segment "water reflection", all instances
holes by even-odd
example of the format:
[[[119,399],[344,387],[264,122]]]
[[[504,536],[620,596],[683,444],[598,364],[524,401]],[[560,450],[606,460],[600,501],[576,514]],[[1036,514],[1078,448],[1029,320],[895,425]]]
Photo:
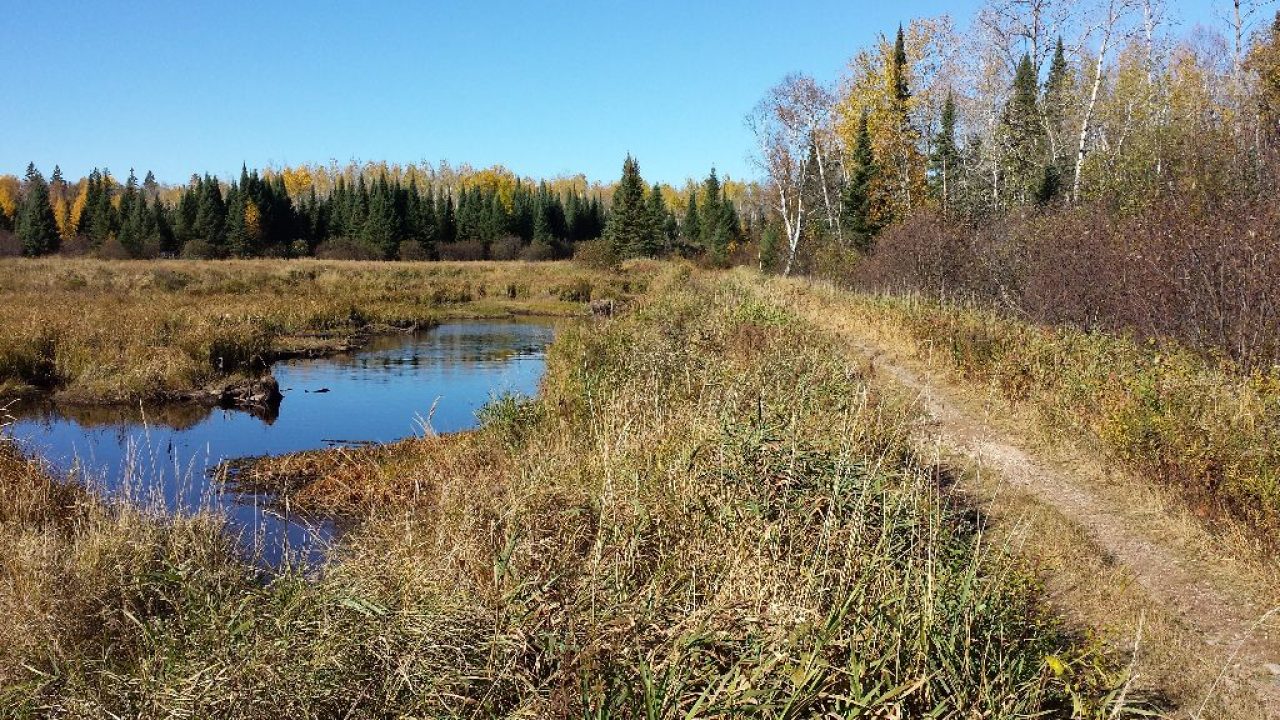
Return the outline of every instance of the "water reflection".
[[[360,351],[323,358],[283,361],[272,368],[284,396],[277,417],[258,417],[243,411],[183,405],[64,407],[38,402],[10,410],[18,418],[8,432],[63,471],[79,467],[111,490],[158,495],[171,508],[193,508],[210,503],[225,509],[233,525],[259,538],[268,562],[278,562],[287,548],[314,558],[334,531],[328,523],[279,517],[264,498],[225,494],[209,480],[210,470],[228,458],[293,452],[335,445],[392,441],[423,432],[426,423],[436,432],[454,432],[475,426],[475,412],[493,395],[506,392],[534,394],[544,367],[544,352],[553,335],[552,325],[537,322],[472,321],[447,324],[423,334],[378,337]]]

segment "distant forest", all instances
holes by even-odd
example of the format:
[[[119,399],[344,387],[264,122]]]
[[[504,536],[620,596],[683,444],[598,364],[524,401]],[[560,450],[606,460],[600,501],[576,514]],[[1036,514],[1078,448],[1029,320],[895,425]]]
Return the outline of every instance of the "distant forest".
[[[520,178],[502,168],[442,173],[414,166],[403,168],[377,164],[339,168],[295,168],[262,172],[243,168],[238,180],[228,183],[208,175],[196,176],[184,187],[163,187],[149,172],[141,182],[132,171],[122,184],[103,169],[70,183],[56,167],[49,180],[32,164],[21,181],[13,176],[0,177],[0,254],[36,256],[57,253],[122,258],[320,257],[338,259],[468,260],[491,259],[545,260],[571,257],[579,244],[602,239],[596,252],[610,258],[675,255],[726,258],[744,235],[735,206],[713,169],[704,182],[678,190],[644,183],[636,160],[628,156],[617,184],[591,187],[582,178],[537,182]]]

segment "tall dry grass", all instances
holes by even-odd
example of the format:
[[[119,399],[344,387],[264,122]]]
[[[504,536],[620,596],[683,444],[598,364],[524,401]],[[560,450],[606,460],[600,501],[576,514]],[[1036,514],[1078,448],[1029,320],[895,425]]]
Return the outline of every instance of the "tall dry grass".
[[[53,258],[0,260],[0,396],[55,390],[62,399],[81,402],[113,402],[174,397],[232,376],[261,373],[272,359],[285,354],[322,352],[342,346],[364,332],[429,326],[446,317],[527,314],[563,315],[581,313],[592,297],[624,299],[643,288],[649,273],[638,267],[626,274],[590,269],[566,263],[398,263],[259,260],[215,262],[185,261],[141,262]]]
[[[1172,492],[1211,525],[1253,542],[1260,551],[1275,547],[1280,538],[1280,369],[1273,367],[1242,372],[1237,366],[1209,361],[1199,352],[1170,341],[1141,341],[1129,336],[1081,330],[1068,326],[1042,326],[1011,318],[979,303],[946,302],[913,295],[867,295],[830,289],[790,288],[788,294],[824,293],[832,308],[883,340],[904,345],[963,380],[990,386],[1008,399],[1035,408],[1050,429],[1069,429],[1094,440],[1113,459],[1137,476]]]
[[[18,715],[269,717],[971,717],[1110,716],[1121,677],[1041,608],[1034,583],[997,549],[984,546],[977,521],[942,495],[930,469],[917,465],[907,441],[917,410],[879,397],[836,343],[776,305],[760,301],[734,279],[676,270],[665,271],[635,311],[620,319],[566,326],[551,349],[541,395],[535,399],[499,398],[486,409],[481,430],[356,452],[338,451],[270,463],[260,480],[278,483],[300,506],[355,512],[360,520],[318,575],[256,576],[201,522],[141,517],[126,509],[99,511],[55,530],[24,519],[5,524],[0,560],[28,611],[0,613],[3,637],[32,639],[5,650],[2,701]]]

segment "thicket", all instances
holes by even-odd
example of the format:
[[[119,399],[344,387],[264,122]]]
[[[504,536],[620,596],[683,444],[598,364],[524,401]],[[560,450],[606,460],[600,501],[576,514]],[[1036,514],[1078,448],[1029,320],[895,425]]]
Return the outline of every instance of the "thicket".
[[[1095,206],[1016,214],[969,224],[937,213],[920,213],[883,233],[875,253],[845,278],[864,290],[920,291],[934,297],[963,301],[976,300],[1024,320],[1134,336],[1138,339],[1175,340],[1213,360],[1227,362],[1243,370],[1265,370],[1280,361],[1280,209],[1270,198],[1234,195],[1204,200],[1181,196],[1162,198],[1131,214],[1117,214]]]

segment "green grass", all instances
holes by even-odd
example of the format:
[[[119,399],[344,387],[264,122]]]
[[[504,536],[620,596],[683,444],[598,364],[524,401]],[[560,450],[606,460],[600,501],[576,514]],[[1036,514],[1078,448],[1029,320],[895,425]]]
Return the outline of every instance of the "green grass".
[[[666,269],[623,318],[566,325],[550,350],[544,388],[536,400],[498,399],[477,431],[354,452],[315,453],[269,463],[292,501],[306,508],[350,512],[358,519],[321,573],[311,579],[294,570],[262,578],[239,560],[211,518],[166,519],[131,506],[94,503],[60,521],[28,515],[0,522],[0,603],[0,704],[17,716],[228,717],[980,717],[1105,716],[1121,676],[1042,608],[1035,583],[938,489],[932,469],[918,465],[907,442],[917,412],[877,394],[835,342],[780,307],[760,301],[732,278]],[[33,478],[23,493],[40,498],[49,488]]]

